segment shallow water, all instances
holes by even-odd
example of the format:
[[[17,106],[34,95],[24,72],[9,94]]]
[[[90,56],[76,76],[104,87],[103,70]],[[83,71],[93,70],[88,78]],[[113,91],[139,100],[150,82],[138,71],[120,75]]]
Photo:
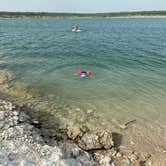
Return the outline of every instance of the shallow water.
[[[62,100],[70,105],[75,105],[87,109],[93,109],[97,115],[103,119],[109,126],[109,121],[115,119],[124,123],[136,119],[138,124],[144,126],[144,124],[160,128],[165,131],[165,125],[166,117],[165,115],[166,103],[166,19],[149,19],[144,19],[0,19],[0,69],[6,69],[12,71],[16,77],[16,81],[23,82],[30,86],[39,88],[43,94],[58,97]],[[76,70],[92,70],[92,77],[87,79],[81,79],[76,76]],[[82,31],[78,33],[72,32],[72,27],[75,23],[79,24]]]

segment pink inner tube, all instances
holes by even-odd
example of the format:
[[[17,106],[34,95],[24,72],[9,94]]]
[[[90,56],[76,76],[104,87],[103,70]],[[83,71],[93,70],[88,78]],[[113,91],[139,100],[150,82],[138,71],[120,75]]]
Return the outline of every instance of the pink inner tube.
[[[84,72],[80,70],[79,71],[78,69],[77,74],[79,77],[84,73],[85,73],[85,72]],[[89,77],[91,76],[91,71],[87,70],[89,71],[86,71],[86,72],[86,76]]]

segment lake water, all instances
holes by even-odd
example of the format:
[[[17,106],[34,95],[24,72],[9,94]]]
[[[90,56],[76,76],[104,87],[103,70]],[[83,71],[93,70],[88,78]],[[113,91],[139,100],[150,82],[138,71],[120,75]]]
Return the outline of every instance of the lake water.
[[[9,70],[13,72],[18,80],[32,86],[37,87],[45,94],[58,97],[65,102],[72,105],[76,105],[85,109],[93,109],[99,117],[103,119],[108,123],[112,118],[122,122],[127,122],[136,118],[138,124],[143,126],[148,125],[156,127],[158,131],[165,131],[166,121],[166,28],[166,19],[153,18],[149,19],[117,19],[0,19],[0,68]],[[82,79],[76,76],[77,69],[85,70],[91,70],[93,77]],[[72,26],[77,23],[80,26],[81,32],[77,33],[72,32]]]

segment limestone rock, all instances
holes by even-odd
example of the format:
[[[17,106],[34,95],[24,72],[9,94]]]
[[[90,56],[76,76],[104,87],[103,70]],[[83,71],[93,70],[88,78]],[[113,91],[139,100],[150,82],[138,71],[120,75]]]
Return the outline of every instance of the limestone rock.
[[[110,149],[114,144],[113,140],[112,139],[112,134],[110,132],[106,131],[103,131],[99,133],[100,141],[100,142],[104,147],[106,149]]]
[[[114,166],[113,162],[112,164],[111,162],[111,158],[107,156],[106,156],[101,160],[100,160],[99,164],[102,166]]]
[[[18,165],[21,166],[37,166],[35,165],[44,166],[52,166],[56,165],[61,166],[93,166],[95,165],[93,160],[88,153],[82,150],[78,146],[68,143],[64,143],[60,146],[50,146],[46,144],[40,134],[40,130],[35,127],[29,116],[27,116],[24,112],[20,112],[16,110],[11,103],[0,100],[0,114],[1,118],[0,125],[0,165],[5,166],[9,166],[7,165],[14,166]],[[79,131],[77,134],[79,135]],[[49,142],[49,140],[46,141]],[[37,124],[39,123],[34,123]]]
[[[23,112],[21,111],[19,114],[19,121],[22,122],[29,122],[30,118],[30,117]]]
[[[79,126],[68,126],[67,129],[67,134],[70,139],[75,140],[78,136],[82,136],[83,133],[82,132]]]
[[[0,128],[1,130],[4,126],[4,121],[0,121]]]
[[[139,158],[137,153],[136,152],[132,152],[131,156],[130,154],[129,157],[129,158],[132,163],[136,163]]]
[[[112,138],[112,134],[110,132],[104,131],[96,131],[98,132],[92,131],[90,131],[86,133],[78,140],[78,144],[82,149],[86,150],[103,149],[103,148],[106,149],[110,149],[114,144]]]
[[[125,166],[132,166],[132,165],[129,159],[125,156],[122,161],[122,164],[120,165]]]

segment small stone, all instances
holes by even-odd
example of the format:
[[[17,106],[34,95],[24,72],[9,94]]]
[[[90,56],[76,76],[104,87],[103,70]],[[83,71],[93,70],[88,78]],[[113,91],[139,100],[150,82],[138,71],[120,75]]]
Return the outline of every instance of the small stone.
[[[77,137],[82,135],[82,131],[81,131],[80,127],[76,126],[69,126],[67,129],[67,134],[70,139],[75,140]]]
[[[136,144],[132,141],[130,141],[131,146],[132,145],[134,145]]]
[[[5,124],[3,128],[6,130],[10,127],[9,124]]]
[[[131,166],[131,163],[129,159],[125,156],[125,157],[122,161],[122,165],[125,166]]]
[[[79,139],[78,143],[81,148],[85,150],[90,150],[99,149],[103,148],[103,147],[100,142],[99,139],[99,137],[96,133],[90,132],[86,133],[85,133],[81,139]]]
[[[146,161],[144,160],[140,160],[139,162],[139,166],[146,166]]]
[[[13,111],[13,115],[16,116],[18,115],[18,112],[17,111]]]
[[[133,163],[134,163],[139,159],[137,154],[134,152],[129,156],[130,161]]]
[[[14,121],[10,121],[9,123],[10,127],[14,126],[15,122]]]
[[[9,116],[9,112],[5,112],[4,116],[7,117]]]
[[[31,118],[23,112],[20,112],[19,117],[19,121],[22,122],[26,122]]]
[[[147,153],[146,153],[142,156],[146,159],[149,159],[151,156],[151,154]]]
[[[114,151],[112,154],[113,158],[114,157],[117,155],[117,151]]]
[[[35,125],[39,124],[39,121],[35,120],[33,120],[33,124]]]
[[[80,108],[76,108],[76,111],[80,111],[81,109]]]
[[[147,164],[148,166],[152,166],[152,161],[151,160],[147,162]]]
[[[4,121],[0,121],[0,128],[1,130],[4,126]]]
[[[116,157],[121,158],[123,156],[119,151],[116,155]]]
[[[0,111],[0,120],[4,120],[5,117],[3,112],[1,113]]]
[[[16,156],[16,154],[14,153],[10,153],[8,156],[9,160],[11,161],[15,160]]]
[[[13,116],[13,120],[18,121],[19,117],[18,119],[18,116]]]
[[[84,134],[80,139],[79,137],[78,143],[81,148],[85,150],[92,150],[105,148],[106,149],[110,149],[113,145],[112,134],[109,132],[100,130],[98,131],[89,131]]]
[[[20,166],[36,166],[36,164],[34,162],[26,160],[23,160],[20,162]]]
[[[96,159],[94,160],[98,162],[104,158],[104,155],[98,152],[96,152],[93,154],[93,158]]]
[[[103,166],[110,166],[111,164],[111,158],[107,156],[106,156],[101,160],[99,161],[99,165],[100,164]]]
[[[100,136],[100,142],[104,147],[106,149],[110,149],[114,144],[114,143],[112,139],[112,133],[106,131],[102,131],[99,136]]]
[[[87,114],[89,114],[93,113],[93,110],[89,109],[87,110]]]

